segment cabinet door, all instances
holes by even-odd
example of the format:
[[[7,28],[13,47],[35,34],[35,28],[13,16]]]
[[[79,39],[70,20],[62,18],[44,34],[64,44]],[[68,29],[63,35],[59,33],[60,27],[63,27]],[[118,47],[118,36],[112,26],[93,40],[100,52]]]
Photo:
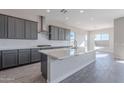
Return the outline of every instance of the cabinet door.
[[[65,30],[65,40],[70,40],[70,30],[66,29]]]
[[[39,61],[40,63],[41,59],[41,56],[39,52],[37,51],[41,49],[39,48],[37,49],[31,49],[31,62],[33,63],[34,62],[38,62]]]
[[[30,21],[25,21],[25,38],[27,39],[31,39],[31,25]]]
[[[59,31],[58,27],[55,27],[54,30],[54,40],[58,40],[59,38],[58,33],[59,35],[59,33],[58,29]]]
[[[60,28],[59,29],[59,40],[64,40],[64,29]]]
[[[51,40],[55,40],[55,27],[53,26],[51,26],[50,29]]]
[[[47,55],[43,54],[41,54],[41,71],[44,78],[47,79]]]
[[[37,39],[38,32],[37,29],[37,23],[35,22],[31,22],[31,39]]]
[[[1,15],[0,16],[0,38],[7,38],[7,16]]]
[[[16,37],[15,24],[15,18],[13,17],[8,17],[8,38],[13,39],[17,38]]]
[[[25,64],[30,63],[30,49],[20,49],[19,52],[19,64]]]
[[[1,56],[1,50],[0,52],[0,69],[2,69],[2,56],[1,58],[2,54]]]
[[[6,51],[2,51],[2,67],[5,68],[10,67],[17,66],[17,50],[4,50]]]
[[[24,30],[24,20],[20,19],[17,19],[16,17],[15,21],[15,25],[16,37],[18,39],[24,39],[24,33],[25,35]]]

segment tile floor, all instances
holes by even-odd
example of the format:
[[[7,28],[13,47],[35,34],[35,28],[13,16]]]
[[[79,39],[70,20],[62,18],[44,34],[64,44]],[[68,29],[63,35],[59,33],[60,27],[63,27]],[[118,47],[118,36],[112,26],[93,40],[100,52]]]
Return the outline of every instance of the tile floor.
[[[60,82],[63,83],[124,83],[124,61],[115,59],[112,58],[114,57],[110,54],[104,53],[97,53],[96,58],[96,62],[93,63],[84,68],[78,72],[69,77],[62,81]],[[0,72],[0,83],[44,83],[46,82],[44,78],[42,77],[40,69],[40,63],[36,63],[34,64],[28,65],[14,68],[1,71]]]

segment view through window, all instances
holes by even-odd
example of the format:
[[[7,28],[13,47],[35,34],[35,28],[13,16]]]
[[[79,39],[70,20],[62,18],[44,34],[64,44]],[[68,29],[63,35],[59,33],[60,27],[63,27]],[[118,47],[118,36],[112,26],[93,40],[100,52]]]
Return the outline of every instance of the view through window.
[[[95,41],[105,40],[109,40],[109,34],[107,33],[98,33],[100,34],[96,34],[95,37]]]

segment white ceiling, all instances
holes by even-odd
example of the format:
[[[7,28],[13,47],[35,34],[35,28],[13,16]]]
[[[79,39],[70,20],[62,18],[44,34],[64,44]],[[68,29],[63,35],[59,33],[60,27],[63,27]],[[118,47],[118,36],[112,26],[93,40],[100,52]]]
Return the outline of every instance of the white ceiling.
[[[71,9],[67,9],[68,12],[64,14],[59,11],[62,9],[50,9],[50,11],[48,14],[47,10],[49,9],[22,9],[18,10],[16,9],[14,10],[8,10],[11,11],[16,11],[14,12],[22,14],[26,13],[24,14],[37,15],[41,15],[45,16],[47,20],[54,20],[59,21],[70,26],[72,26],[80,28],[86,30],[93,30],[105,28],[113,27],[113,21],[115,18],[122,17],[124,16],[124,9]],[[81,13],[80,13],[80,10],[82,10],[85,12]]]

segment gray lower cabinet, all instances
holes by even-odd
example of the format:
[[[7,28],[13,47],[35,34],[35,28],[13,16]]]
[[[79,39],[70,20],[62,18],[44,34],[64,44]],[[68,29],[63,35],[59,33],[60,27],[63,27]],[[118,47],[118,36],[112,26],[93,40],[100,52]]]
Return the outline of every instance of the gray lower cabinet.
[[[17,61],[18,63],[17,58],[17,52],[18,54],[17,50],[6,50],[2,51],[2,68],[6,68],[10,67],[17,66]]]
[[[18,60],[20,65],[23,64],[31,63],[30,62],[30,49],[20,49],[19,52],[18,56]]]
[[[0,53],[0,69],[2,69],[2,59],[1,50]]]
[[[15,19],[15,26],[16,36],[14,36],[18,39],[24,39],[25,37],[24,33],[25,35],[24,26],[24,20],[16,18]]]
[[[0,15],[0,38],[7,38],[7,16],[3,15]]]
[[[42,75],[46,80],[47,78],[47,55],[41,53],[41,69]]]
[[[31,63],[38,62],[39,61],[40,63],[41,59],[41,56],[39,52],[37,51],[41,49],[39,48],[35,48],[37,49],[33,48],[35,49],[31,49]]]

